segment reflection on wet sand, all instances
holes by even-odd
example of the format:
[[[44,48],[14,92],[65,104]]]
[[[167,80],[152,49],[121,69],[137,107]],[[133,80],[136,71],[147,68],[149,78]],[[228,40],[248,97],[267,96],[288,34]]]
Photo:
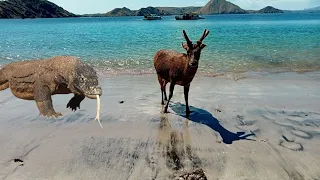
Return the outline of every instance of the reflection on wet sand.
[[[176,122],[177,116],[172,114],[161,114],[156,143],[157,149],[155,152],[158,154],[159,162],[162,161],[166,168],[169,173],[173,171],[173,175],[169,178],[178,179],[188,179],[192,178],[198,180],[203,179],[207,179],[204,172],[202,168],[204,168],[202,162],[200,158],[194,150],[198,149],[191,146],[193,145],[189,124],[190,120],[191,122],[200,123],[206,125],[213,130],[217,137],[217,142],[221,141],[226,144],[231,144],[235,141],[240,140],[253,140],[248,138],[255,135],[252,133],[247,134],[244,132],[238,132],[234,133],[228,130],[222,126],[216,118],[214,118],[212,114],[205,110],[198,108],[190,106],[190,109],[192,112],[188,118],[184,117],[185,111],[184,113],[185,105],[177,103],[170,106],[175,113],[179,118],[183,118],[183,127],[179,126],[175,129],[169,122]]]
[[[182,131],[172,128],[168,118],[168,114],[162,114],[160,118],[160,122],[158,134],[157,139],[158,152],[165,160],[166,165],[169,170],[174,170],[176,171],[181,170],[187,174],[180,175],[178,179],[184,177],[200,177],[196,179],[204,179],[205,176],[201,167],[201,160],[196,154],[192,152],[192,140],[190,134],[189,124],[189,120],[185,119],[184,127]],[[195,171],[191,173],[190,171]]]

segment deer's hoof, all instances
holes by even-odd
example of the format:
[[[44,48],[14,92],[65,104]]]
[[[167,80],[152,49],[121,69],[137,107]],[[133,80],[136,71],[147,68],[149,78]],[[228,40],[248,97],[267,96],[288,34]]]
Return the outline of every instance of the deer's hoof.
[[[195,112],[193,111],[187,110],[186,113],[186,117],[188,117],[193,113]]]
[[[162,111],[162,113],[168,113],[168,111],[165,107]]]

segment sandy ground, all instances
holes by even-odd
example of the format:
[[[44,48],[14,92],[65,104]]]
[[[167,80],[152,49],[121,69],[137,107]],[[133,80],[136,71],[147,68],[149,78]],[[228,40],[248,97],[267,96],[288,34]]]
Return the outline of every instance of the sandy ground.
[[[217,77],[196,77],[191,85],[189,102],[193,111],[188,120],[184,116],[185,108],[182,87],[176,86],[175,93],[168,114],[161,114],[160,89],[155,75],[139,76],[119,76],[100,79],[103,88],[101,120],[105,129],[101,129],[97,122],[93,122],[95,115],[96,104],[94,100],[85,99],[81,105],[81,110],[72,112],[64,107],[73,95],[60,95],[53,98],[56,111],[63,113],[65,117],[58,119],[46,119],[40,116],[34,102],[21,100],[14,97],[9,90],[0,92],[0,180],[40,180],[44,179],[61,180],[69,179],[73,180],[102,179],[133,180],[170,179],[197,169],[203,169],[209,180],[316,180],[320,179],[320,73],[311,73],[303,74],[285,73],[270,75],[256,75],[234,81],[235,78]]]

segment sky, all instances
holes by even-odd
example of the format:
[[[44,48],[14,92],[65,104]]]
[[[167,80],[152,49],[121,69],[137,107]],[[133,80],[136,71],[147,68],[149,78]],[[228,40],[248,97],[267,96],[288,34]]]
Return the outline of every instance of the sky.
[[[173,7],[196,6],[203,6],[210,0],[159,0],[155,1],[145,0],[49,0],[53,2],[67,10],[73,13],[79,14],[94,13],[104,13],[109,11],[115,8],[124,7],[134,10],[149,6],[168,6]],[[277,8],[287,10],[299,10],[313,7],[320,6],[320,0],[228,0],[231,2],[239,6],[244,9],[249,10],[255,10],[263,8],[266,6],[270,5]]]

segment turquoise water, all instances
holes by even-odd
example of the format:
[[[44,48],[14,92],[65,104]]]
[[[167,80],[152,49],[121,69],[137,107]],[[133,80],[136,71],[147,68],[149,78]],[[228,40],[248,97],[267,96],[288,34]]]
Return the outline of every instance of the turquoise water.
[[[211,33],[203,42],[208,45],[203,51],[199,66],[202,73],[242,72],[251,71],[257,72],[320,70],[320,14],[267,14],[265,15],[225,15],[205,16],[205,20],[191,21],[176,21],[173,16],[165,17],[160,21],[143,21],[141,17],[95,18],[40,19],[10,20],[0,20],[0,65],[15,61],[44,58],[59,55],[70,55],[79,57],[106,72],[123,73],[142,73],[153,72],[153,56],[159,49],[173,49],[182,52],[181,44],[184,40],[182,36],[182,30],[185,29],[191,40],[197,41],[206,27]]]

